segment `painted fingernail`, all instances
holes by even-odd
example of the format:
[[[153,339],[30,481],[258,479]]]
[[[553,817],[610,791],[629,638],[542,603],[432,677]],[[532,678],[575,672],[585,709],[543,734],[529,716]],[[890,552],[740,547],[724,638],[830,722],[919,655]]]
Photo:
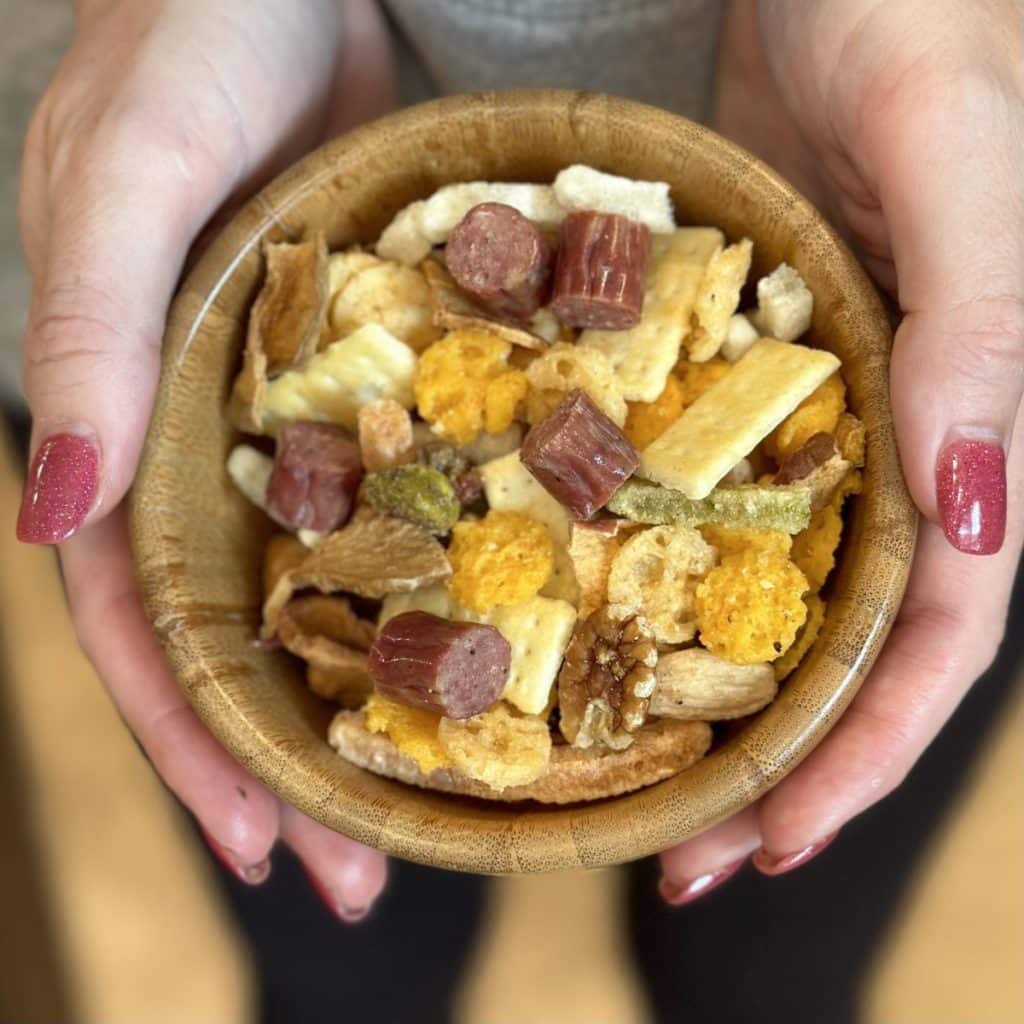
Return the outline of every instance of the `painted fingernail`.
[[[65,540],[78,530],[91,510],[97,494],[99,477],[99,453],[94,443],[81,435],[70,433],[59,433],[46,438],[38,448],[29,470],[17,525],[17,538],[25,543],[52,544]]]
[[[718,870],[704,874],[682,884],[676,883],[663,876],[659,883],[659,892],[665,902],[672,906],[681,906],[691,903],[721,885],[735,874],[746,861],[744,857]]]
[[[324,905],[334,914],[347,923],[352,924],[357,923],[365,918],[370,910],[369,906],[352,907],[344,902],[309,869],[303,864],[303,870],[311,886]]]
[[[780,857],[774,857],[762,848],[753,854],[752,861],[756,869],[764,875],[773,876],[781,875],[797,868],[807,863],[832,843],[838,834],[837,831],[810,845],[797,852]]]
[[[270,873],[271,865],[269,857],[255,863],[244,863],[235,852],[216,841],[206,830],[199,828],[201,835],[215,857],[229,870],[245,883],[254,886],[259,885],[266,881]]]
[[[937,502],[945,535],[954,548],[962,552],[979,555],[993,554],[1000,550],[1004,539],[1007,510],[1005,453],[1002,446],[992,441],[972,439],[960,439],[947,444],[940,453],[936,467]]]

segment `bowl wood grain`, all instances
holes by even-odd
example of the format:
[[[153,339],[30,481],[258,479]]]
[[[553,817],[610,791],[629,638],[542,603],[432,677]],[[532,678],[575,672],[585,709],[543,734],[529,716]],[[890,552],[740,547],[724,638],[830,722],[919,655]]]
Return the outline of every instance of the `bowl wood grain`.
[[[595,94],[543,90],[459,96],[413,107],[352,132],[314,152],[254,197],[213,242],[186,280],[170,312],[158,399],[132,500],[131,523],[136,562],[145,604],[177,678],[200,717],[243,765],[283,798],[331,828],[395,855],[440,867],[487,873],[529,872],[608,865],[646,855],[694,835],[741,809],[781,779],[821,740],[853,697],[884,641],[902,596],[914,544],[917,517],[901,479],[888,398],[889,324],[879,299],[862,269],[813,207],[764,165],[707,129],[651,107]],[[331,248],[372,241],[399,208],[449,182],[472,179],[550,181],[560,168],[577,161],[632,177],[669,181],[680,223],[718,225],[734,240],[747,235],[755,241],[755,275],[784,260],[802,272],[816,298],[811,340],[842,358],[851,406],[869,429],[864,493],[853,501],[841,561],[830,585],[829,613],[819,640],[773,704],[689,771],[640,792],[598,803],[556,809],[492,805],[409,788],[348,765],[324,741],[330,709],[306,691],[297,661],[252,646],[259,613],[261,554],[271,526],[232,488],[223,465],[237,437],[223,411],[238,364],[248,309],[261,280],[260,241],[298,238],[308,229],[325,228]]]

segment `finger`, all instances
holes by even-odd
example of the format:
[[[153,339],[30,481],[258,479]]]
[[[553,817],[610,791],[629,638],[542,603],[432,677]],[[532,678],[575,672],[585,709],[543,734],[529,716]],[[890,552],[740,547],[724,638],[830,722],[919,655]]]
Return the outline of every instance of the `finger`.
[[[669,905],[679,906],[692,902],[727,881],[741,868],[750,854],[761,846],[757,804],[751,806],[691,840],[663,852],[660,856],[662,875],[658,890]]]
[[[1024,99],[976,74],[959,75],[944,70],[941,79],[926,80],[933,93],[924,99],[916,89],[874,120],[872,150],[883,155],[876,168],[878,192],[891,235],[900,302],[906,316],[896,335],[891,380],[894,416],[904,469],[916,503],[929,519],[940,522],[951,545],[974,555],[999,551],[1006,527],[1006,454],[1024,388],[1024,183],[1019,170],[1024,154],[1024,140],[1020,128]]]
[[[140,601],[130,557],[123,508],[111,517],[90,526],[60,549],[70,607],[80,644],[108,689],[125,722],[137,738],[159,774],[223,852],[238,875],[249,882],[260,882],[269,871],[268,856],[279,832],[278,800],[234,761],[196,717],[168,669]]]
[[[890,637],[862,690],[820,747],[762,800],[760,826],[765,848],[753,858],[756,866],[772,874],[804,862],[844,824],[897,787],[959,703],[969,687],[992,661],[1003,633],[1014,569],[1020,549],[1020,527],[1015,527],[1002,553],[980,562],[950,548],[938,526],[924,524],[906,598]],[[1024,498],[1018,483],[1014,496]]]
[[[289,805],[281,805],[281,825],[282,837],[299,857],[317,893],[332,912],[348,923],[356,923],[364,918],[383,889],[386,881],[387,868],[385,855],[321,826]]]

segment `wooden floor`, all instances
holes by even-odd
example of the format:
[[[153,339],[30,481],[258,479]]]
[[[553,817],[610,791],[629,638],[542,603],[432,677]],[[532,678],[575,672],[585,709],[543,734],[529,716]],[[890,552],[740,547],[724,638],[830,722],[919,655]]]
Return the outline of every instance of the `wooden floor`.
[[[133,744],[75,646],[51,552],[17,546],[12,536],[20,482],[0,436],[0,678],[5,680],[0,722],[6,835],[0,847],[0,904],[21,924],[15,942],[9,927],[0,947],[0,1021],[63,1020],[86,1024],[134,1024],[161,1021],[237,1024],[254,1020],[251,965],[239,936],[216,897],[207,869],[180,817]],[[867,1024],[1021,1024],[1024,1020],[1021,965],[1024,960],[1024,699],[1019,695],[945,837],[930,853],[867,997]],[[638,981],[623,969],[617,916],[619,876],[615,871],[500,881],[496,886],[484,934],[467,970],[458,1008],[461,1024],[639,1024],[650,1019]]]

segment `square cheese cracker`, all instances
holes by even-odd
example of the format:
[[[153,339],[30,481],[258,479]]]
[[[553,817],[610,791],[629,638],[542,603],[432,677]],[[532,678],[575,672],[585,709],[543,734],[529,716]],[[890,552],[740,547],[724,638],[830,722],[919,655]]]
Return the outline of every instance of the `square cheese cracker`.
[[[442,618],[483,623],[496,627],[511,647],[511,659],[508,679],[501,697],[527,714],[543,714],[547,708],[551,692],[576,622],[576,609],[566,601],[538,596],[517,605],[495,608],[485,614],[475,613],[460,606],[443,586],[433,586],[410,593],[391,595],[384,600],[379,620],[381,626],[394,616],[412,610],[424,611]]]
[[[578,598],[579,591],[568,550],[570,520],[565,508],[532,476],[522,463],[517,450],[479,467],[485,493],[490,509],[519,512],[545,524],[551,536],[554,549],[554,565],[550,579],[540,593],[575,603]]]
[[[680,418],[642,453],[637,475],[677,490],[693,500],[706,497],[729,470],[743,458],[841,365],[832,353],[770,339],[760,339],[726,375],[686,409]]]
[[[657,235],[652,240],[651,262],[648,271],[642,318],[635,328],[618,331],[588,329],[582,332],[579,341],[581,346],[597,348],[606,355],[619,380],[623,397],[629,401],[654,402],[663,391],[668,375],[678,360],[680,345],[690,330],[695,301],[709,261],[724,245],[723,232],[713,228],[682,228],[668,235]]]

